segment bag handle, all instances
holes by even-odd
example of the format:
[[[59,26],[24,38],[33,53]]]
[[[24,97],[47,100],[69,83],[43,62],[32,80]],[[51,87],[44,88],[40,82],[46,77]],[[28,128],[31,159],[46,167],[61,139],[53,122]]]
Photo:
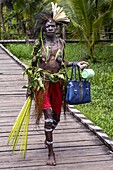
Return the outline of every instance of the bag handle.
[[[76,64],[77,65],[73,64],[72,63],[72,67],[70,79],[71,81],[73,78],[73,73],[74,75],[74,80],[77,80],[76,76],[77,78],[76,74],[77,76],[77,69],[78,71],[78,77],[81,82],[80,70],[79,66]]]

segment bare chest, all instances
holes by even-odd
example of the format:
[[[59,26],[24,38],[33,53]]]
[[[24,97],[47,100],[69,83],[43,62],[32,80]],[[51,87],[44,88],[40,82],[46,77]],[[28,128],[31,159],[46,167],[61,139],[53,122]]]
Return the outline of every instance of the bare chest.
[[[59,54],[62,55],[59,57],[63,57],[63,53],[62,48],[59,44],[55,44],[50,46],[47,45],[46,44],[42,50],[42,58],[40,62],[40,67],[53,73],[58,72],[61,67],[61,62],[60,64],[57,60],[57,58]],[[60,50],[60,53],[59,52]]]

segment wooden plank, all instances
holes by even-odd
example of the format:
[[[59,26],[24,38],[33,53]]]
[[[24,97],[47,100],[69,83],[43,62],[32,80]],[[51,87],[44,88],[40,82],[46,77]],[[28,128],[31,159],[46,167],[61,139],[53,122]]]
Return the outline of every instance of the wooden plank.
[[[8,59],[10,60],[0,60],[0,64],[4,64],[5,66],[5,64],[10,65],[11,64],[15,64],[15,62],[16,61],[12,60]]]
[[[5,54],[5,52],[1,47],[0,49],[0,55],[3,54]]]
[[[16,69],[18,70],[20,68],[19,65],[12,64],[8,64],[6,69],[6,64],[2,64],[1,69],[5,69],[6,70],[10,69],[15,70],[13,69],[17,70]],[[21,69],[24,71],[26,69]]]
[[[54,135],[55,141],[60,141],[61,138],[61,141],[68,140],[66,141],[71,141],[71,137],[73,136],[73,141],[77,141],[76,140],[78,141],[78,139],[81,140],[87,141],[91,140],[95,140],[95,142],[98,138],[94,135],[87,132],[89,131],[79,130],[77,132],[77,129],[74,129],[72,132],[72,129],[65,130],[60,128],[61,129],[56,129],[56,132],[55,130]],[[29,133],[29,139],[30,141],[34,141],[38,140],[37,137],[38,135],[41,139],[43,137],[44,133],[44,127],[41,128],[43,129],[37,129],[37,132],[35,128],[33,131],[33,126],[28,127],[30,128]],[[0,133],[0,138],[4,136],[5,137],[7,137],[8,136],[10,131],[12,127],[8,128],[8,130],[6,129],[7,130],[3,130],[3,127],[1,127],[0,131],[1,135]],[[89,135],[84,135],[85,132],[86,132],[88,133],[85,133]],[[4,134],[1,133],[5,132],[4,133]],[[80,134],[80,139],[79,137]],[[32,138],[33,136],[33,140]],[[64,135],[61,135],[62,134]]]
[[[7,68],[6,70],[2,69],[0,69],[0,74],[3,74],[8,75],[9,73],[9,75],[13,74],[13,75],[17,74],[22,75],[23,73],[23,71],[18,69],[12,69],[14,70],[10,69]]]
[[[71,133],[73,132],[74,134],[79,133],[83,132],[81,133],[88,132],[88,130],[80,129],[79,128],[77,133],[75,130],[76,129],[72,130],[72,128],[64,129],[59,128],[58,130],[57,128],[55,133],[60,133],[58,134],[65,133],[63,134],[68,133],[72,132]],[[2,126],[0,129],[0,138],[3,137],[7,137],[9,134],[12,127],[11,125],[11,127],[7,126]],[[33,131],[33,126],[31,127],[30,125],[29,133],[29,137],[31,135],[35,135],[36,134],[37,135],[39,133],[44,133],[44,129],[37,129],[37,132],[35,128]],[[16,118],[15,119],[16,121]]]

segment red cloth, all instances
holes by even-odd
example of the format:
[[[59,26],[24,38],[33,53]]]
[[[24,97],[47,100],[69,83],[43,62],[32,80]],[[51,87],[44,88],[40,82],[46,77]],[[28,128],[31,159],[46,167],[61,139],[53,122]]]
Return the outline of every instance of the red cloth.
[[[60,83],[61,82],[57,82],[55,83],[49,82],[48,90],[46,92],[45,90],[44,97],[43,107],[42,109],[44,110],[48,108],[52,108],[53,112],[59,114],[61,113],[62,102],[63,98],[62,89]]]

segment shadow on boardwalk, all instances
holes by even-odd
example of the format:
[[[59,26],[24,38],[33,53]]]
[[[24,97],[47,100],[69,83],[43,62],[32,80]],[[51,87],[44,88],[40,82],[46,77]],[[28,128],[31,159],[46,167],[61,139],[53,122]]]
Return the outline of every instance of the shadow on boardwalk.
[[[26,158],[24,159],[21,158],[18,153],[18,147],[13,156],[12,154],[10,146],[7,146],[7,139],[12,126],[17,116],[25,101],[25,97],[26,91],[21,87],[26,84],[26,76],[24,79],[22,75],[23,68],[16,62],[0,47],[0,169],[3,170],[51,170],[95,170],[109,170],[113,169],[113,160],[112,153],[107,146],[105,146],[103,142],[88,129],[80,122],[76,119],[68,112],[67,117],[66,121],[62,113],[61,120],[58,126],[54,132],[54,147],[56,154],[57,166],[53,167],[46,166],[47,151],[44,147],[44,139],[43,122],[43,118],[40,124],[40,128],[36,129],[33,118],[30,119],[29,133],[28,148]]]

